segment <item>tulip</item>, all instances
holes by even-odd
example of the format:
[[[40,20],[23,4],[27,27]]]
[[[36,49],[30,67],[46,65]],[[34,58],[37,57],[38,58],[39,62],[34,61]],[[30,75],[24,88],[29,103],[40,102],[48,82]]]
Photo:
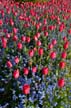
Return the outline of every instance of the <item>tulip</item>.
[[[47,67],[43,67],[42,69],[42,73],[43,75],[47,75],[49,71]]]
[[[63,51],[61,54],[61,57],[65,59],[67,57],[67,53]]]
[[[30,92],[30,85],[28,84],[24,84],[22,90],[25,95],[29,94]]]
[[[23,68],[23,71],[24,75],[28,75],[29,71],[28,68],[24,67],[26,68]]]
[[[18,64],[19,62],[19,58],[16,56],[14,59],[15,63]]]
[[[58,79],[58,87],[62,88],[65,84],[65,82],[64,78],[60,78],[62,79]]]
[[[51,59],[55,59],[56,57],[56,51],[55,53],[54,51],[50,53],[50,57]]]
[[[22,43],[19,42],[17,45],[17,48],[20,50],[23,48]]]
[[[37,72],[37,67],[35,66],[32,67],[32,72],[35,73]]]
[[[42,56],[43,54],[43,48],[39,48],[38,51],[39,56]]]
[[[19,69],[16,69],[15,71],[14,69],[13,76],[15,79],[19,78],[19,72],[20,74]]]
[[[64,69],[66,65],[67,64],[63,61],[60,61],[59,66],[61,69]]]
[[[8,68],[12,68],[12,64],[11,61],[7,61],[7,63],[6,63]]]
[[[30,57],[33,57],[34,55],[34,50],[32,49],[30,49],[29,52],[28,52]]]

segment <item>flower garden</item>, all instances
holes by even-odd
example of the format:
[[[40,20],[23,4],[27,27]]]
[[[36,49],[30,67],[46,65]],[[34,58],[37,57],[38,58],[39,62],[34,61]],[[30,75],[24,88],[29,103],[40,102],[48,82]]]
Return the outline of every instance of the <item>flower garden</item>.
[[[7,0],[0,0],[0,108],[71,108],[71,1],[69,0],[51,0],[47,2],[41,2],[43,3],[37,2],[36,3],[30,2],[21,2],[21,3],[13,1]]]

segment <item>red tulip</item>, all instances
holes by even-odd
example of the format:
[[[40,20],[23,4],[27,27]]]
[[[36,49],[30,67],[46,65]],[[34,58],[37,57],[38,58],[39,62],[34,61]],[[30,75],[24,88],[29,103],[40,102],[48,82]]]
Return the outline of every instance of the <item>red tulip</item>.
[[[41,46],[41,41],[39,39],[36,44],[38,45],[36,46]]]
[[[43,75],[47,75],[49,71],[47,67],[43,67],[42,69],[42,73]]]
[[[68,49],[69,45],[69,41],[66,41],[63,46],[65,48],[63,49]]]
[[[42,32],[43,31],[47,30],[47,26],[43,26],[42,28]]]
[[[34,56],[34,51],[35,50],[31,49],[29,51],[29,56],[32,57]]]
[[[52,31],[53,29],[54,31],[54,27],[55,26],[51,25],[47,28]]]
[[[47,19],[44,19],[43,22],[45,26],[47,23]]]
[[[13,36],[13,41],[17,41],[18,40],[18,36],[16,35]]]
[[[13,76],[15,79],[19,78],[19,72],[20,74],[19,69],[16,69],[15,71],[14,69]]]
[[[23,87],[22,92],[23,90],[23,93],[27,95],[28,94],[30,93],[30,85],[26,84],[24,84]]]
[[[16,56],[14,59],[15,63],[18,64],[19,62],[19,58]]]
[[[38,39],[38,37],[36,35],[33,37],[36,42]]]
[[[26,37],[26,42],[29,43],[30,41],[30,37]]]
[[[59,31],[62,32],[63,31],[65,27],[64,23],[62,23],[59,28]]]
[[[10,34],[8,33],[7,32],[6,36],[9,40],[10,37]]]
[[[14,24],[14,22],[11,17],[10,21],[10,25],[13,26]]]
[[[40,26],[39,24],[36,24],[36,28],[37,30],[41,27]]]
[[[70,30],[69,28],[68,33],[71,34],[71,29]]]
[[[49,44],[48,45],[48,49],[52,49],[53,48],[53,44],[51,43]]]
[[[40,36],[40,33],[39,32],[36,34],[37,38],[41,37]]]
[[[0,20],[0,26],[4,25],[3,24],[3,20],[1,18]]]
[[[44,32],[44,36],[48,37],[46,36],[48,36],[48,32]]]
[[[66,65],[66,62],[62,61],[59,63],[59,67],[62,69],[64,69]]]
[[[43,48],[39,48],[38,51],[39,56],[42,56],[43,54]]]
[[[7,47],[7,39],[3,37],[1,38],[2,42],[2,47],[5,48]]]
[[[28,75],[29,71],[28,68],[23,68],[24,75]]]
[[[8,68],[12,68],[12,64],[11,61],[7,61],[7,63],[6,63]]]
[[[64,86],[65,82],[64,78],[62,78],[58,80],[58,86],[61,88]]]
[[[37,51],[37,48],[35,47],[32,49],[35,51]]]
[[[37,72],[37,67],[35,66],[32,67],[32,72],[35,73]]]
[[[2,43],[3,48],[6,48],[7,47],[7,43]]]
[[[22,43],[19,42],[17,45],[17,48],[21,50],[23,48]]]
[[[55,39],[53,39],[52,42],[53,45],[56,45],[57,44],[57,40]]]
[[[26,41],[26,37],[24,36],[22,36],[21,39],[24,43]]]
[[[13,30],[13,32],[15,35],[18,31],[18,29],[14,27]]]
[[[65,35],[63,38],[64,42],[68,41],[67,40],[67,37]]]
[[[54,51],[50,53],[50,57],[51,59],[55,59],[56,57],[56,51],[55,53]]]
[[[2,43],[7,43],[7,38],[2,37],[2,39],[1,37]]]
[[[63,51],[61,55],[62,58],[66,58],[67,57],[67,53]]]

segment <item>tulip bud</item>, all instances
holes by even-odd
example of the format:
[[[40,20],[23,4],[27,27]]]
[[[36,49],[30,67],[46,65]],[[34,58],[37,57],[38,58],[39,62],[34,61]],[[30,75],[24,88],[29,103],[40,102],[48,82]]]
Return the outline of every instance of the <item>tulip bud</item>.
[[[28,94],[30,93],[30,85],[26,84],[24,84],[23,87],[22,92],[23,90],[23,93],[27,95]]]
[[[19,76],[19,69],[15,69],[17,70],[14,70],[13,75],[13,76],[16,80]]]
[[[65,83],[64,78],[62,78],[58,80],[58,85],[61,89],[63,87]]]

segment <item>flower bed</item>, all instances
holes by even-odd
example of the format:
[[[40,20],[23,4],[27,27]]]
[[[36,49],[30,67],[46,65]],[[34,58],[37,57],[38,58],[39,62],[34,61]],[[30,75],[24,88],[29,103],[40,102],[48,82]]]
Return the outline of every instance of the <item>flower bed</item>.
[[[55,1],[53,0],[48,2],[42,3],[36,3],[28,2],[19,4],[18,2],[10,1],[9,0],[5,1],[4,0],[0,2],[0,107],[3,108],[55,108],[71,108],[71,4],[70,6],[71,1],[69,0],[65,1],[67,0],[61,1],[63,0]]]

